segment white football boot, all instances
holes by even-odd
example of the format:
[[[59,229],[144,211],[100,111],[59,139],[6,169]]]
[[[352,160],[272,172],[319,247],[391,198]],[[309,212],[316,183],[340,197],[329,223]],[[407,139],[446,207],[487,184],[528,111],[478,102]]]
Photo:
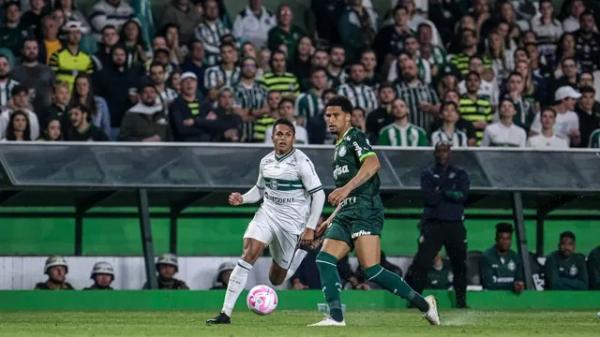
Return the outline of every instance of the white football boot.
[[[345,320],[344,320],[340,322],[337,321],[328,316],[327,316],[321,320],[321,321],[314,324],[307,325],[308,327],[312,327],[331,326],[340,326],[342,327],[346,326]]]
[[[441,325],[438,311],[437,304],[435,297],[433,295],[429,295],[424,298],[425,300],[429,305],[429,309],[426,313],[425,312],[423,317],[432,325]]]

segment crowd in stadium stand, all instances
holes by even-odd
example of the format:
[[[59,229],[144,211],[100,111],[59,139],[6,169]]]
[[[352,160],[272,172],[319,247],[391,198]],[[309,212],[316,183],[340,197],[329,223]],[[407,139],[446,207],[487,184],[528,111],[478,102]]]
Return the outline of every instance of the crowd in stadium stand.
[[[507,0],[392,0],[388,9],[378,11],[369,0],[311,0],[309,10],[315,24],[302,29],[289,4],[267,9],[261,0],[249,0],[245,9],[233,16],[221,0],[173,0],[154,16],[156,34],[146,35],[147,12],[136,11],[126,0],[99,0],[84,12],[74,0],[1,0],[0,51],[0,138],[9,141],[107,141],[270,142],[269,129],[277,118],[286,118],[297,124],[297,143],[325,144],[333,142],[324,119],[323,103],[336,94],[347,96],[355,106],[351,124],[368,134],[371,143],[399,147],[425,146],[448,140],[456,146],[500,146],[542,148],[600,147],[600,60],[599,3],[595,1]]]

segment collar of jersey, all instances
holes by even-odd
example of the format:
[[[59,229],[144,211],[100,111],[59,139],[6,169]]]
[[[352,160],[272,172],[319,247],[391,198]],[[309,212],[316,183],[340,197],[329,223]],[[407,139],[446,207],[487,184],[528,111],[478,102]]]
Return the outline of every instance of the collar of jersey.
[[[346,136],[354,127],[350,127],[338,141],[336,144],[337,147],[341,142],[342,144],[343,140]]]
[[[281,162],[287,158],[295,152],[295,148],[291,148],[293,149],[286,154],[282,156],[278,156],[275,152],[275,159],[279,162]]]

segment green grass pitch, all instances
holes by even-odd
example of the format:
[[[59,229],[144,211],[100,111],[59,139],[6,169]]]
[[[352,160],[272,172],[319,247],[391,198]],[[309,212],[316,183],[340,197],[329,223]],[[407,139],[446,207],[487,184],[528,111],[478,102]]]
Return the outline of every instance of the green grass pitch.
[[[464,337],[475,336],[479,337],[490,336],[506,337],[523,336],[574,336],[579,337],[600,336],[600,320],[596,316],[596,312],[586,311],[497,311],[447,310],[441,312],[443,325],[438,327],[429,326],[416,311],[406,310],[393,311],[349,312],[346,317],[348,326],[344,328],[308,328],[305,324],[317,322],[321,317],[320,313],[305,311],[277,311],[271,315],[262,317],[246,311],[234,313],[233,324],[226,326],[205,326],[204,321],[215,312],[26,312],[0,313],[0,335],[13,337],[26,336],[44,337],[49,336],[125,336],[129,337],[144,336],[222,336],[226,337],[307,336],[313,337],[324,336],[358,336],[362,337],[399,336],[457,336]]]

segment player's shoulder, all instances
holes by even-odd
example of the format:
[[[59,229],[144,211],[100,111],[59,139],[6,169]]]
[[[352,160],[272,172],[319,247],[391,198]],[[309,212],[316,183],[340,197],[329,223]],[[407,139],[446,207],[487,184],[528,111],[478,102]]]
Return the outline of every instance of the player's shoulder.
[[[260,161],[260,165],[263,166],[265,165],[276,161],[275,155],[275,151],[272,151],[262,157]]]

